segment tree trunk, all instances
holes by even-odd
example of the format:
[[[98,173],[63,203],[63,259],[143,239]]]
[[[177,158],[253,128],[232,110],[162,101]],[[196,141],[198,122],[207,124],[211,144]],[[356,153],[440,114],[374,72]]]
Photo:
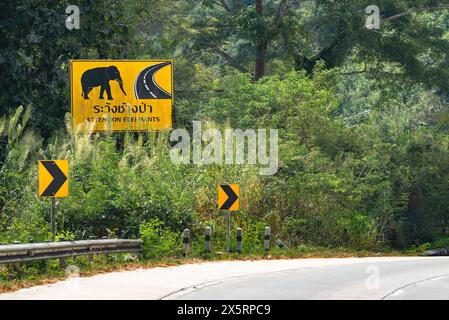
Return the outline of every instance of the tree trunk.
[[[267,56],[267,41],[263,40],[257,44],[256,51],[255,67],[254,72],[254,80],[257,81],[264,76],[265,76],[266,72]]]
[[[262,38],[263,39],[257,39],[255,58],[254,76],[254,80],[257,81],[261,78],[266,75],[267,54],[268,48],[268,44],[267,40]],[[263,16],[263,0],[256,0],[255,3],[256,12],[259,16]]]

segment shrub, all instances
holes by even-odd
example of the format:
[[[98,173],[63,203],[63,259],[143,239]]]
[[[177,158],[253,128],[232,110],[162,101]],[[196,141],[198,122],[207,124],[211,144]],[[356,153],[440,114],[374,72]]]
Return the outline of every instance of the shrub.
[[[179,249],[180,240],[180,236],[172,231],[164,227],[164,222],[156,218],[144,222],[140,226],[140,237],[143,241],[143,256],[146,258],[158,258],[171,256],[175,256]]]

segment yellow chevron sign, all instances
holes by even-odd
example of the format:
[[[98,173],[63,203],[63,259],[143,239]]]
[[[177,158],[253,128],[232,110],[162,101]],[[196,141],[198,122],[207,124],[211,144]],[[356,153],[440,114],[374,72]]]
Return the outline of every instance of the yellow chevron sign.
[[[39,189],[38,193],[40,197],[67,197],[69,193],[68,184],[68,160],[43,160],[38,162],[38,171]]]
[[[70,64],[71,78],[71,107],[74,127],[85,126],[95,131],[143,131],[169,129],[172,125],[173,85],[173,62],[169,60],[71,60]]]
[[[224,184],[218,186],[218,208],[222,210],[238,211],[239,209],[239,193],[240,189],[238,184]]]

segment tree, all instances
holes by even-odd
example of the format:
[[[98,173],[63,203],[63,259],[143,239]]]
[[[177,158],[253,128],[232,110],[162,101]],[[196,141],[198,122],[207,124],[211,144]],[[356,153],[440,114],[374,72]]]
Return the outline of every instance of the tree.
[[[70,110],[69,97],[70,93],[69,84],[69,60],[77,58],[121,58],[127,56],[128,46],[128,29],[122,18],[122,6],[120,1],[99,1],[83,0],[78,3],[81,13],[81,28],[77,30],[68,30],[65,26],[66,15],[65,10],[70,1],[44,1],[40,0],[24,1],[7,0],[0,3],[0,20],[2,51],[0,55],[0,68],[2,69],[0,101],[0,114],[11,114],[18,106],[31,104],[33,108],[31,121],[39,130],[43,136],[47,137],[56,129],[63,125],[64,114]]]
[[[384,0],[377,3],[384,18],[380,31],[366,29],[365,25],[367,1],[356,0],[330,1],[318,0],[305,2],[288,0],[219,1],[209,0],[198,1],[178,0],[169,9],[163,10],[160,19],[165,20],[172,33],[183,34],[181,47],[184,55],[211,65],[220,63],[216,56],[224,63],[244,73],[251,73],[255,81],[269,73],[270,62],[280,58],[287,63],[293,61],[297,70],[304,70],[311,73],[319,61],[323,61],[327,68],[345,65],[350,58],[355,58],[359,62],[369,65],[361,71],[375,74],[379,77],[403,77],[435,87],[444,89],[448,87],[448,63],[449,41],[444,36],[448,29],[445,23],[436,24],[432,22],[435,18],[447,15],[448,6],[433,0],[425,0],[416,2]],[[145,9],[151,18],[157,12]]]

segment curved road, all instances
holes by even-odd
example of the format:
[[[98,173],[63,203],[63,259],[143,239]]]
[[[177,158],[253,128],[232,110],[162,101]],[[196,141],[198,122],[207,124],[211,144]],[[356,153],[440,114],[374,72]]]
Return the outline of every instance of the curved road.
[[[449,258],[429,258],[424,260],[396,261],[384,261],[376,263],[361,263],[313,268],[304,268],[245,277],[211,284],[180,291],[168,298],[187,300],[227,299],[244,300],[263,300],[270,299],[274,300],[345,299],[366,299],[385,300],[426,299],[449,300]]]
[[[136,99],[171,99],[171,94],[167,92],[157,84],[154,77],[157,72],[161,69],[171,64],[171,62],[165,62],[163,63],[157,64],[144,69],[140,73],[135,82],[134,86],[134,90]]]
[[[86,278],[73,278],[53,284],[35,287],[1,295],[0,299],[178,299],[186,300],[193,299],[230,299],[234,300],[265,299],[443,299],[449,300],[449,257],[379,257],[371,258],[268,260],[211,262],[178,266],[109,273]]]

